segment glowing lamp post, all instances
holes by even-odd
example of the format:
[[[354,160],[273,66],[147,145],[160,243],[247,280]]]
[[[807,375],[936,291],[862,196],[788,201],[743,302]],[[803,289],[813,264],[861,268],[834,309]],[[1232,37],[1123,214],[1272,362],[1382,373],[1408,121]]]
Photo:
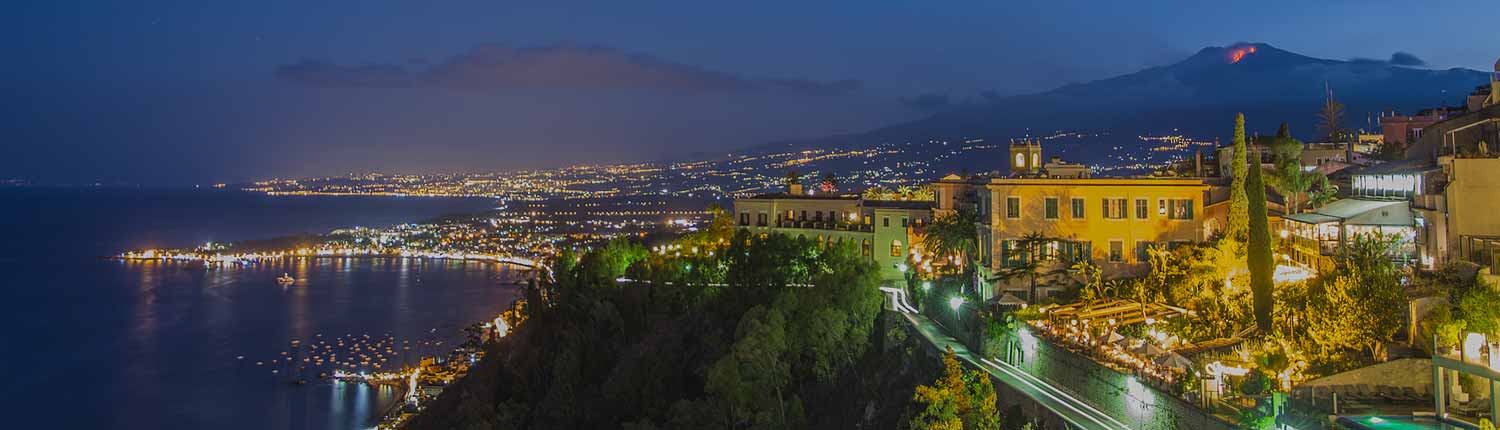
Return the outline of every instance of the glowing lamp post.
[[[950,307],[953,311],[957,312],[960,308],[965,302],[965,298],[955,296],[955,297],[950,298],[948,302]]]

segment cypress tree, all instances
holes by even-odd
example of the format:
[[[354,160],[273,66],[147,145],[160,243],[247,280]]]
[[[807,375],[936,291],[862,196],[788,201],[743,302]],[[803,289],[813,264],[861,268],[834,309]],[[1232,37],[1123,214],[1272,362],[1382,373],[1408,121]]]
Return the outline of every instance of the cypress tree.
[[[1289,138],[1291,137],[1289,133],[1289,128],[1286,122],[1281,123],[1276,136],[1278,138]]]
[[[1244,114],[1237,114],[1235,122],[1233,148],[1233,155],[1231,160],[1232,178],[1229,212],[1227,216],[1226,237],[1240,241],[1244,241],[1248,219],[1248,199],[1245,185],[1247,173],[1247,150],[1244,131]]]
[[[1248,235],[1247,258],[1253,301],[1253,310],[1257,325],[1263,332],[1269,332],[1272,327],[1273,293],[1273,279],[1274,266],[1271,246],[1271,235],[1269,231],[1265,187],[1261,168],[1257,165],[1249,170],[1244,191],[1248,197]]]

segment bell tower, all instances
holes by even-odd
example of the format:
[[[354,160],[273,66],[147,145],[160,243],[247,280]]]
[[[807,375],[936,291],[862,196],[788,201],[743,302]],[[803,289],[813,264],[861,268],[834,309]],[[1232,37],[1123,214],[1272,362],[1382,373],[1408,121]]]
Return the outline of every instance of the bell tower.
[[[1009,170],[1012,176],[1028,176],[1038,174],[1042,166],[1041,143],[1039,139],[1023,139],[1019,140],[1011,139],[1010,144],[1010,156],[1008,160]]]
[[[1497,60],[1494,67],[1494,71],[1491,76],[1491,87],[1490,96],[1484,106],[1488,106],[1500,104],[1500,60]]]

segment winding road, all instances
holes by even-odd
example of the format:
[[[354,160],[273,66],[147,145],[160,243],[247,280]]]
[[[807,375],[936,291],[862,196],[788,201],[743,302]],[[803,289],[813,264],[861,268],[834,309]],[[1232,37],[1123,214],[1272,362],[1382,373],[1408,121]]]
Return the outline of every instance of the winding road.
[[[1081,399],[1016,367],[998,360],[981,357],[973,353],[960,342],[944,333],[941,327],[923,315],[907,312],[901,312],[927,341],[939,350],[951,347],[958,358],[972,367],[986,371],[995,379],[1026,396],[1067,422],[1071,428],[1090,430],[1124,430],[1133,428],[1124,422],[1103,412]]]

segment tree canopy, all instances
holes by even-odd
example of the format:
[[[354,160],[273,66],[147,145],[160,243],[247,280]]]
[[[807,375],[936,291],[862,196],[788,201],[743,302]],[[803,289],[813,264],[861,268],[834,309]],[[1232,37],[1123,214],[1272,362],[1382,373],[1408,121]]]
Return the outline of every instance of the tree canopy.
[[[977,430],[998,429],[1001,421],[995,389],[987,374],[977,371],[964,371],[953,350],[949,348],[943,358],[944,372],[932,385],[917,386],[913,397],[915,410],[908,424],[909,428],[915,430]]]

